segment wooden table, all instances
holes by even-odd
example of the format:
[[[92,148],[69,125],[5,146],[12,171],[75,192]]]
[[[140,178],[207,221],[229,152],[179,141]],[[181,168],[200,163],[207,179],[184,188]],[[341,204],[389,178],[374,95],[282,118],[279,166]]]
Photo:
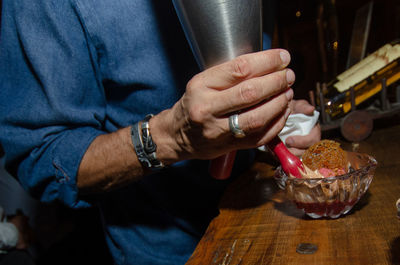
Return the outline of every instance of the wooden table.
[[[216,264],[220,265],[253,264],[272,264],[276,265],[301,264],[341,264],[345,265],[362,264],[400,264],[400,221],[397,217],[397,212],[395,204],[400,195],[400,126],[396,125],[391,127],[382,129],[376,129],[368,139],[358,145],[342,143],[345,150],[350,150],[358,147],[358,152],[367,153],[375,157],[379,164],[369,190],[347,215],[336,219],[312,219],[306,216],[291,202],[286,200],[285,195],[277,186],[273,178],[274,168],[265,162],[256,162],[251,170],[235,181],[229,188],[225,194],[220,205],[220,215],[213,220],[187,264]],[[299,243],[308,243],[315,244],[319,249],[313,254],[300,254],[295,251]]]

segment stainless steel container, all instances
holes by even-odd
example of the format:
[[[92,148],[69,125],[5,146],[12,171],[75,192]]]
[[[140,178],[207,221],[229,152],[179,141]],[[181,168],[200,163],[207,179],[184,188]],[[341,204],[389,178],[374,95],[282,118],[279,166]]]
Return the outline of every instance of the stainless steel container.
[[[205,69],[231,59],[243,54],[262,50],[262,7],[261,0],[173,0],[174,5],[179,18],[194,55],[201,69]]]
[[[174,5],[187,39],[191,47],[197,62],[202,70],[232,59],[243,54],[262,50],[262,0],[173,0]],[[209,171],[212,176],[217,179],[225,179],[230,176],[236,151],[219,157],[211,161]]]

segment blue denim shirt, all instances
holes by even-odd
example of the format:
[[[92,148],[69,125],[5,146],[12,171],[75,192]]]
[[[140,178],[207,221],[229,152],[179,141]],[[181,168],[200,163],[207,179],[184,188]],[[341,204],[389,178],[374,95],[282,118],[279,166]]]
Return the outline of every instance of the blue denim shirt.
[[[186,83],[198,70],[170,1],[132,0],[4,0],[0,41],[0,140],[6,152],[6,167],[32,195],[44,202],[60,202],[71,207],[98,206],[102,214],[106,238],[116,264],[182,264],[186,262],[211,219],[218,214],[218,201],[228,181],[216,181],[207,174],[207,161],[183,161],[119,190],[92,198],[80,198],[76,183],[76,176],[80,162],[87,148],[96,137],[133,124],[149,113],[155,114],[173,105],[183,95]],[[248,152],[239,152],[233,172],[237,175],[245,169],[252,159]]]

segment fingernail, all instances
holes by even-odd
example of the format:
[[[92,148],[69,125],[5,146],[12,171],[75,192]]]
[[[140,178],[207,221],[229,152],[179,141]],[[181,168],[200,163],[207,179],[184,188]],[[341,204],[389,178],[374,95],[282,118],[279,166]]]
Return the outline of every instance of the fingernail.
[[[286,96],[288,101],[291,101],[293,99],[294,93],[292,89],[290,87],[285,93]]]
[[[280,57],[282,62],[285,66],[289,64],[290,60],[290,54],[286,51],[284,50],[280,52]]]
[[[286,120],[289,116],[291,112],[291,109],[289,108],[287,108],[284,115],[284,116]]]
[[[287,138],[285,142],[288,147],[291,147],[294,143],[294,142],[292,138]]]
[[[295,76],[294,72],[290,69],[287,69],[286,72],[286,76],[287,82],[289,86],[293,84],[295,80]]]

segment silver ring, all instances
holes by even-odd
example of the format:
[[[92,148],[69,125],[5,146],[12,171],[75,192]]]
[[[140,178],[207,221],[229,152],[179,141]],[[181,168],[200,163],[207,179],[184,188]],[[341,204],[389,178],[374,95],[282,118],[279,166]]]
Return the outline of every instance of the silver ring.
[[[238,120],[238,114],[234,114],[230,116],[229,117],[229,128],[234,137],[238,138],[242,138],[246,136],[243,130],[240,128]]]

